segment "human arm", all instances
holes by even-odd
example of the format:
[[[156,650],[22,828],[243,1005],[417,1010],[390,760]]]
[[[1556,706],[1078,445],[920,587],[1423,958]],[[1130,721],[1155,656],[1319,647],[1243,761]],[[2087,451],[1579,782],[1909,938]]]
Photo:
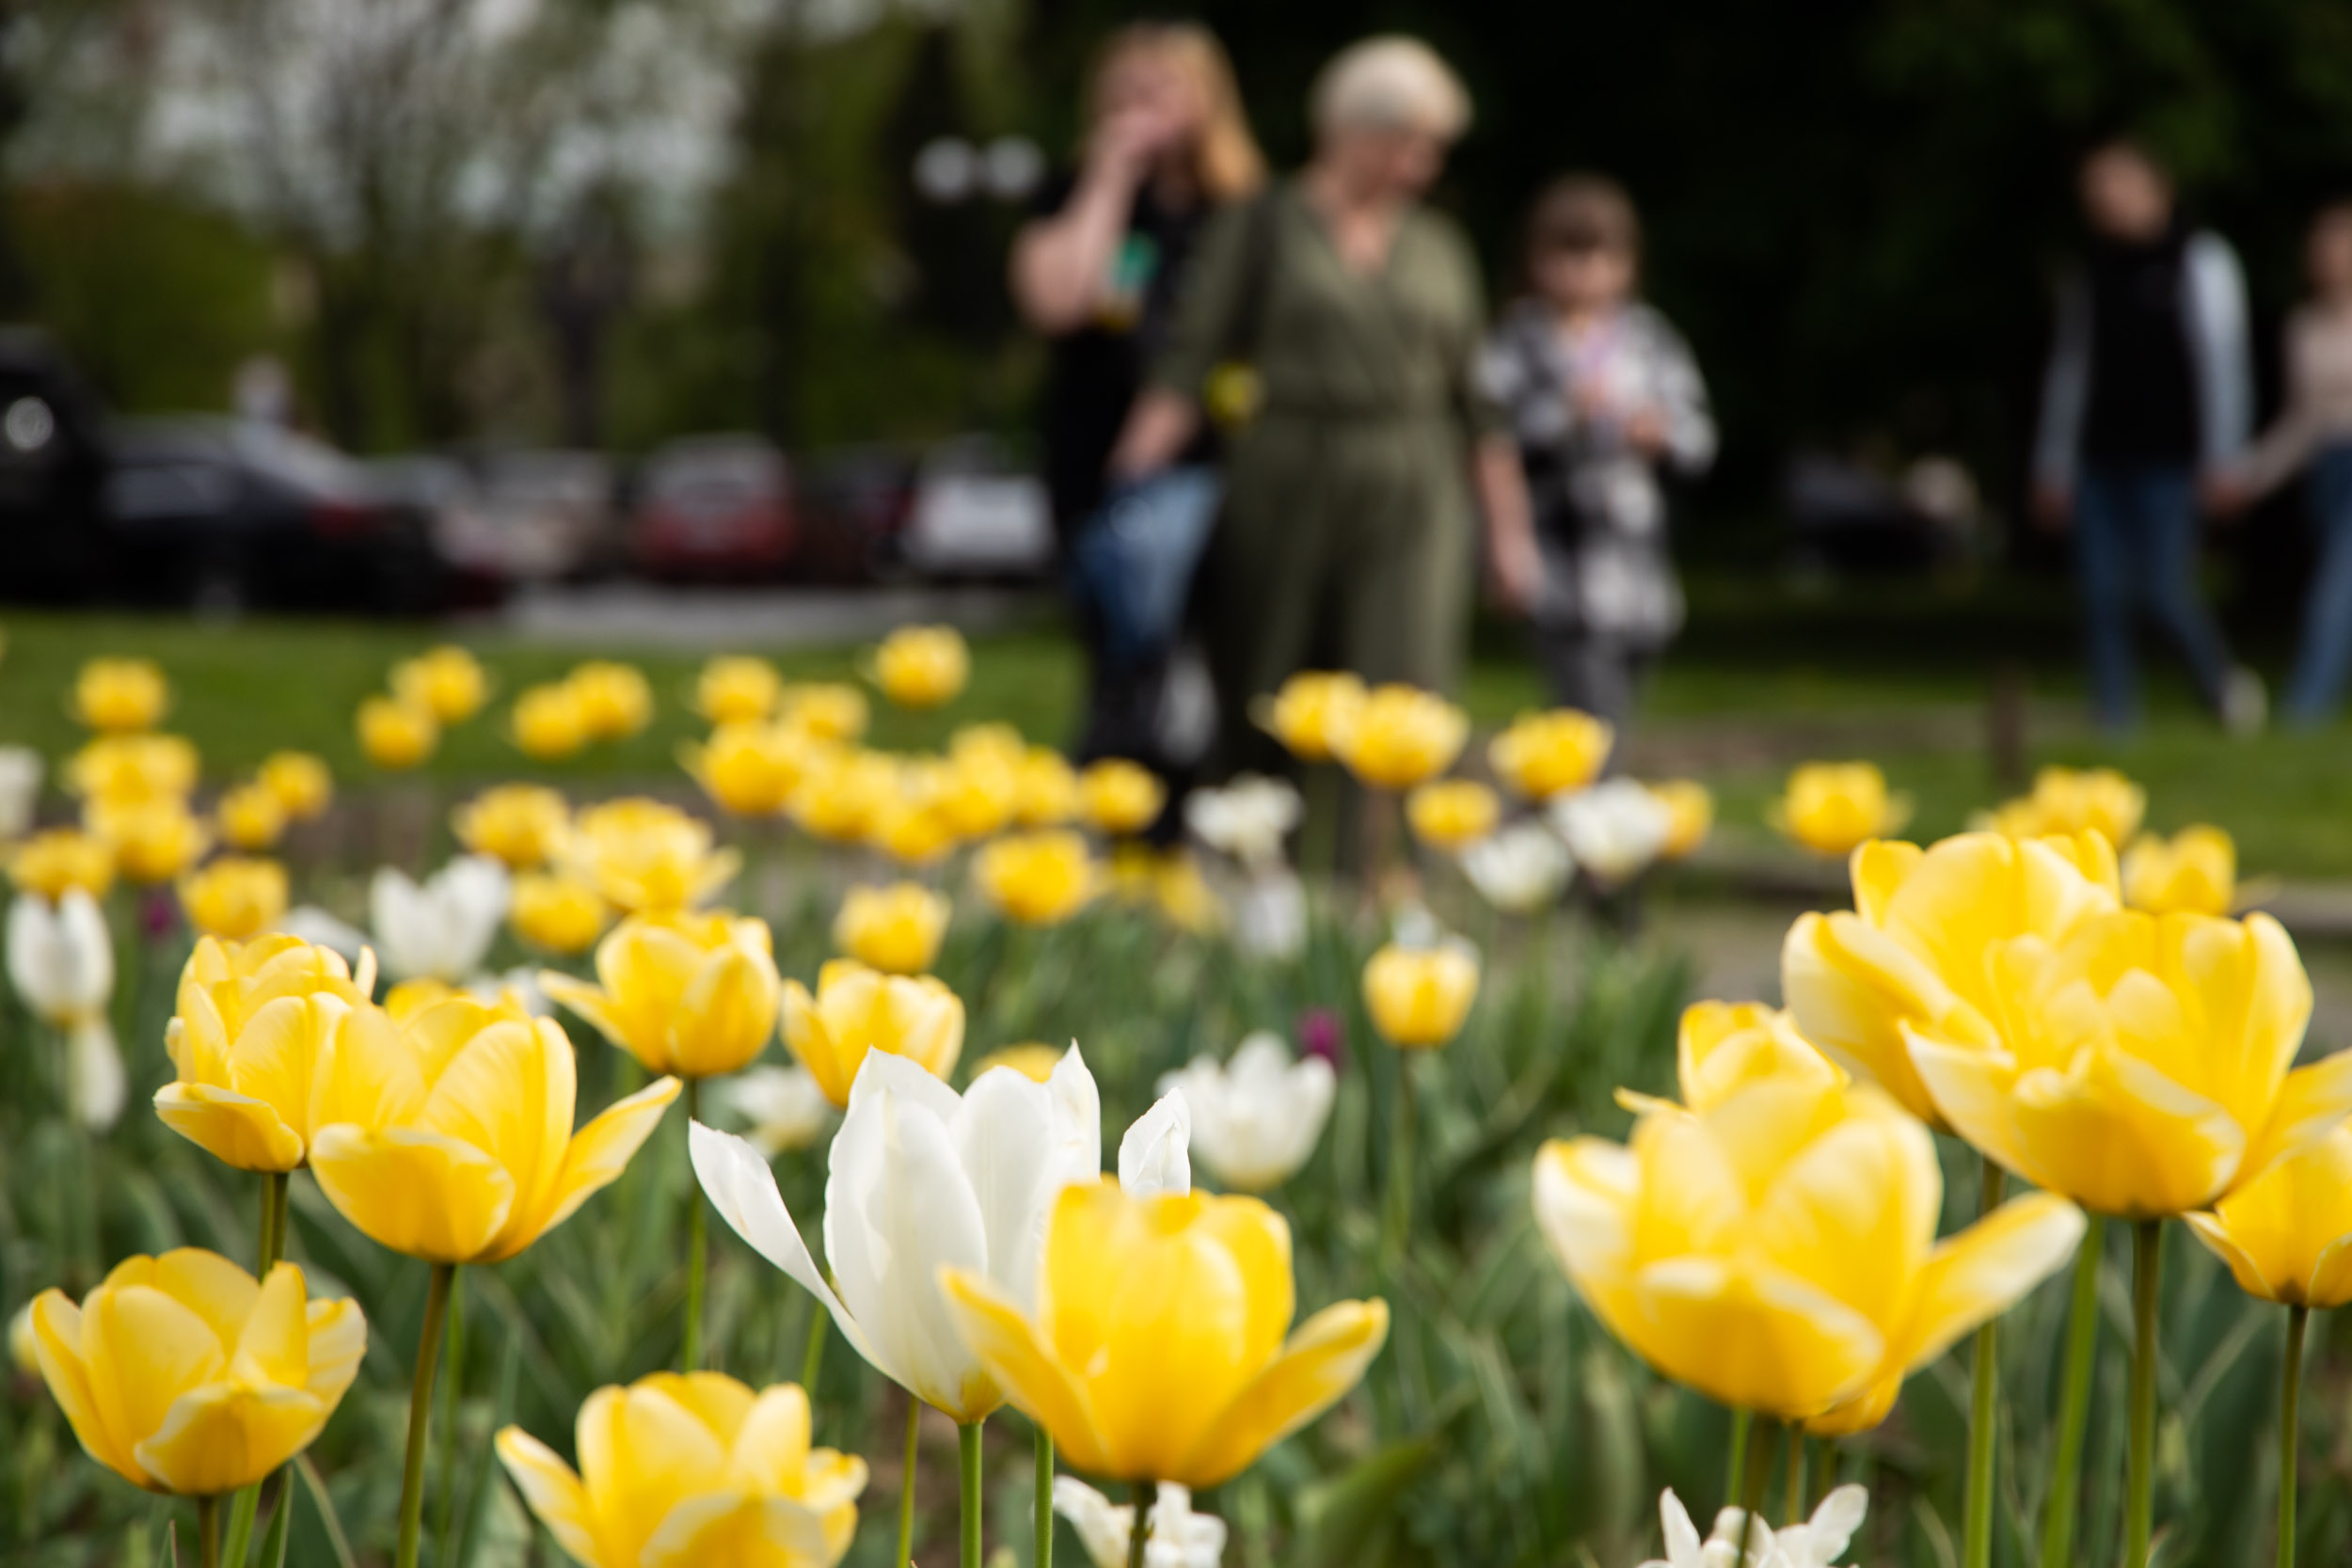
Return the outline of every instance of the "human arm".
[[[2296,312],[2288,325],[2285,350],[2285,405],[2278,420],[2229,468],[2217,498],[2223,512],[2242,510],[2274,489],[2303,464],[2318,442],[2320,432],[2319,409],[2312,380],[2313,335],[2325,328],[2309,309]]]
[[[2071,512],[2081,427],[2089,391],[2091,320],[2087,282],[2078,275],[2068,278],[2059,290],[2052,348],[2044,372],[2033,464],[2031,507],[2037,521],[2047,530],[2064,529]]]
[[[2217,235],[2202,231],[2190,239],[2184,254],[2182,276],[2190,355],[2196,376],[2201,477],[2209,479],[2226,472],[2247,444],[2252,414],[2251,374],[2245,281],[2234,251]]]
[[[1473,452],[1473,482],[1486,529],[1489,570],[1496,595],[1505,607],[1520,614],[1531,610],[1541,594],[1542,563],[1534,531],[1533,511],[1520,456],[1515,441],[1502,433],[1491,433],[1479,439]]]
[[[1028,222],[1016,237],[1009,266],[1009,285],[1018,309],[1031,327],[1049,335],[1064,334],[1085,325],[1102,304],[1113,275],[1113,263],[1129,224],[1136,192],[1156,158],[1182,127],[1162,111],[1135,107],[1110,116],[1097,126],[1077,178],[1058,213]]]
[[[1213,370],[1232,352],[1249,290],[1266,286],[1263,277],[1252,277],[1251,247],[1253,229],[1266,218],[1254,202],[1225,210],[1212,223],[1201,239],[1184,287],[1167,345],[1150,370],[1149,382],[1131,411],[1109,460],[1112,478],[1132,481],[1166,467],[1184,450],[1201,425],[1203,396]]]
[[[1646,454],[1661,461],[1685,478],[1694,478],[1710,467],[1717,450],[1718,435],[1703,378],[1684,339],[1661,316],[1645,311],[1653,364],[1654,398],[1633,413],[1627,425],[1628,437]]]

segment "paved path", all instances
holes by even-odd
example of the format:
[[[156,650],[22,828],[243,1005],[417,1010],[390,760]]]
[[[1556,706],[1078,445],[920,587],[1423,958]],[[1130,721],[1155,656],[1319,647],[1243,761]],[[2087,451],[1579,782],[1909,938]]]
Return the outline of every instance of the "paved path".
[[[532,590],[476,622],[480,628],[539,645],[604,649],[654,648],[690,652],[844,644],[867,641],[900,625],[945,622],[973,634],[999,632],[1047,620],[1058,600],[1049,588],[979,586],[832,589],[664,587],[634,582]]]

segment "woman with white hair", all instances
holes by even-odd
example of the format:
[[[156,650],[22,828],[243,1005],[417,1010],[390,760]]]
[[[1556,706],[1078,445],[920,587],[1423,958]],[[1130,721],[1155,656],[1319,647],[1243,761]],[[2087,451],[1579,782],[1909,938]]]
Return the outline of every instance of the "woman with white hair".
[[[1493,579],[1505,602],[1524,607],[1541,579],[1521,472],[1500,410],[1480,393],[1474,369],[1486,323],[1482,285],[1470,245],[1454,224],[1419,202],[1470,117],[1469,99],[1453,72],[1421,42],[1379,37],[1345,50],[1324,70],[1311,98],[1317,150],[1302,173],[1221,217],[1203,242],[1176,326],[1112,458],[1115,478],[1154,473],[1186,447],[1211,402],[1250,404],[1230,449],[1227,506],[1205,565],[1210,655],[1220,690],[1226,768],[1266,765],[1265,743],[1248,724],[1249,705],[1298,669],[1320,663],[1442,689],[1453,683],[1464,642],[1472,551],[1470,477],[1486,514]],[[1212,398],[1212,388],[1232,386],[1235,362],[1248,364],[1255,392],[1246,399]]]

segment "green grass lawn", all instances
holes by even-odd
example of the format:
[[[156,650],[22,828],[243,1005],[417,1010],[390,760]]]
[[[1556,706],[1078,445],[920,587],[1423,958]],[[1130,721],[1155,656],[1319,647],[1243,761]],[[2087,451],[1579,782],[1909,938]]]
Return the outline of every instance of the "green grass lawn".
[[[1790,765],[1811,756],[1874,758],[1917,800],[1916,832],[1950,832],[2002,793],[1989,759],[1987,704],[1996,668],[2014,666],[2029,689],[2028,762],[2114,763],[2149,784],[2155,828],[2213,820],[2239,835],[2248,871],[2301,878],[2352,876],[2352,728],[2229,741],[2218,735],[2167,668],[2153,668],[2150,721],[2137,737],[2109,742],[2084,724],[2064,597],[2034,587],[1972,595],[1913,585],[1802,598],[1768,584],[1712,582],[1695,587],[1691,628],[1654,678],[1632,760],[1641,772],[1693,772],[1717,789],[1725,837],[1766,842],[1760,812]],[[60,756],[81,738],[64,705],[76,668],[98,653],[137,653],[159,659],[176,687],[170,727],[199,742],[212,784],[230,781],[278,747],[300,746],[325,753],[347,788],[367,778],[351,729],[356,705],[384,685],[389,665],[441,638],[435,628],[358,622],[265,621],[221,626],[182,619],[18,613],[7,616],[8,651],[0,662],[0,737]],[[676,745],[701,728],[685,701],[700,656],[618,648],[653,680],[658,719],[644,735],[549,768],[530,764],[504,736],[504,700],[448,736],[430,770],[438,783],[460,787],[525,771],[577,785],[675,779]],[[1074,649],[1050,628],[980,641],[971,689],[944,713],[910,716],[876,702],[874,741],[895,749],[936,745],[960,722],[1004,719],[1040,740],[1066,736],[1081,681]],[[1491,727],[1543,698],[1516,630],[1484,626],[1462,694],[1479,723]],[[578,653],[469,636],[505,698],[578,662]],[[856,679],[859,649],[779,651],[776,660],[793,679]]]

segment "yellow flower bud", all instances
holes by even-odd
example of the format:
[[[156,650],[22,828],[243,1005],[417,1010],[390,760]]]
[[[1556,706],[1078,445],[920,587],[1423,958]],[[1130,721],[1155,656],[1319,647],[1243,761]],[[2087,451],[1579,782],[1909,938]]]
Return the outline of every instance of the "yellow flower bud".
[[[761,658],[739,656],[721,656],[708,660],[698,676],[695,691],[695,710],[714,725],[757,721],[771,717],[783,694],[783,682],[773,666]]]
[[[1375,689],[1360,705],[1345,715],[1335,715],[1329,736],[1332,752],[1364,785],[1400,792],[1439,775],[1451,766],[1468,738],[1469,721],[1462,709],[1436,694],[1407,685],[1391,684]]]
[[[875,683],[890,701],[905,708],[926,709],[941,706],[961,693],[969,678],[969,651],[961,635],[949,626],[904,626],[891,633],[873,653],[871,675]]]
[[[64,781],[71,791],[85,798],[127,800],[185,796],[195,789],[200,766],[195,746],[183,736],[151,734],[105,735],[88,743],[68,761]]]
[[[1099,832],[1116,838],[1143,832],[1158,817],[1166,800],[1166,788],[1152,771],[1127,759],[1110,758],[1092,763],[1079,774],[1078,783],[1082,812],[1089,823]]]
[[[548,683],[528,688],[519,694],[511,712],[512,736],[516,746],[534,760],[546,762],[563,760],[577,753],[588,739],[587,713],[575,689],[567,683]]]
[[[755,721],[738,721],[721,725],[703,745],[686,744],[680,747],[681,763],[719,808],[739,816],[771,816],[783,812],[806,768],[813,743],[804,733],[787,725]]]
[[[1470,943],[1457,938],[1428,946],[1384,945],[1367,963],[1362,979],[1364,999],[1375,1028],[1393,1045],[1407,1049],[1431,1049],[1448,1044],[1461,1029],[1477,993],[1480,973],[1479,956]]]
[[[608,741],[625,739],[643,730],[652,719],[653,698],[650,686],[641,672],[629,665],[610,661],[590,661],[578,666],[564,681],[578,704],[584,733],[589,739]]]
[[[1899,831],[1912,813],[1909,797],[1889,792],[1883,773],[1872,763],[1808,763],[1791,771],[1784,797],[1768,807],[1768,818],[1773,827],[1806,849],[1827,856],[1845,856],[1871,839],[1883,838]]]
[[[2209,826],[2192,826],[2169,841],[2157,835],[2141,836],[2123,856],[2121,868],[2125,903],[2152,913],[2198,913],[2217,916],[2229,914],[2236,895],[2236,854],[2233,839],[2223,830]]]
[[[2097,831],[2120,849],[2133,838],[2145,816],[2146,790],[2114,768],[2075,769],[2048,766],[2038,772],[2030,795],[2005,803],[1994,814],[1993,828],[2012,837],[2038,837]]]
[[[193,927],[202,935],[238,942],[249,941],[274,928],[285,916],[289,893],[286,869],[275,860],[224,856],[179,879],[180,902]]]
[[[310,753],[283,750],[266,758],[258,772],[258,782],[275,797],[287,816],[295,820],[311,820],[324,814],[333,796],[332,777],[324,760]]]
[[[780,703],[785,720],[816,738],[845,743],[854,742],[864,736],[869,720],[866,695],[855,686],[839,682],[795,684],[786,689]]]
[[[110,847],[117,870],[129,880],[146,884],[169,882],[203,857],[211,843],[210,832],[178,796],[126,800],[94,799],[84,810],[85,827]]]
[[[595,1026],[609,1041],[633,1054],[648,1070],[698,1079],[734,1072],[759,1055],[775,1033],[781,987],[766,922],[718,913],[671,913],[627,918],[598,943],[596,961],[597,986],[550,971],[540,979],[547,995]]]
[[[1598,777],[1613,746],[1614,733],[1609,722],[1577,709],[1564,708],[1521,714],[1489,744],[1488,758],[1497,774],[1513,791],[1531,800],[1543,801],[1587,786]]]
[[[952,1071],[961,1049],[965,1019],[963,1003],[937,978],[887,975],[851,959],[834,959],[822,966],[813,996],[796,978],[783,983],[783,1026],[786,1043],[836,1107],[846,1107],[859,1069],[870,1050],[904,1056],[943,1080]]]
[[[972,863],[975,879],[987,901],[1003,915],[1023,925],[1056,926],[1076,912],[1100,893],[1104,879],[1082,837],[1069,831],[1048,831],[998,838],[981,848]]]
[[[2352,1247],[2343,1244],[2352,1234],[2352,1127],[2339,1124],[2219,1201],[2211,1212],[2190,1212],[2184,1217],[2201,1242],[2229,1267],[2241,1289],[2259,1299],[2320,1310],[2352,1303]]]
[[[1082,810],[1076,773],[1061,753],[1046,747],[1032,747],[1024,754],[1016,768],[1013,820],[1025,828],[1056,827],[1074,819]]]
[[[874,969],[887,974],[920,974],[931,969],[951,915],[950,901],[946,895],[916,883],[903,881],[886,887],[854,886],[848,891],[834,926],[834,943],[847,955]]]
[[[1406,800],[1407,822],[1417,838],[1434,848],[1454,852],[1492,833],[1500,817],[1500,802],[1492,789],[1472,780],[1450,780],[1427,783],[1413,789]]]
[[[357,727],[361,749],[372,764],[389,770],[406,770],[420,766],[433,755],[439,741],[438,724],[432,711],[420,704],[375,695],[363,702],[358,713]]]
[[[289,814],[278,796],[263,784],[255,783],[237,786],[222,794],[215,814],[223,840],[232,847],[252,852],[274,847],[285,832]]]
[[[815,752],[788,804],[792,818],[803,831],[828,842],[847,844],[866,841],[889,804],[897,799],[899,784],[896,765],[880,753],[836,747]]]
[[[1349,673],[1304,672],[1292,675],[1272,697],[1260,699],[1251,708],[1252,721],[1281,742],[1299,760],[1311,763],[1331,760],[1336,753],[1335,736],[1352,726],[1368,695],[1362,681]]]
[[[717,894],[739,870],[740,855],[730,849],[714,849],[709,826],[663,802],[642,797],[623,799],[582,809],[576,816],[559,858],[565,868],[592,882],[606,900],[625,911],[651,913],[694,907]]]
[[[460,842],[475,853],[492,856],[515,871],[528,870],[547,863],[564,844],[571,823],[570,807],[561,793],[546,786],[511,783],[490,788],[452,812],[452,826]]]
[[[127,733],[151,729],[161,720],[168,705],[170,689],[158,665],[145,658],[101,657],[87,662],[78,673],[72,705],[74,717],[87,727],[103,732]]]
[[[570,875],[524,874],[514,879],[508,921],[524,941],[550,953],[568,956],[588,950],[604,931],[613,912],[592,882]]]
[[[1667,808],[1669,823],[1668,836],[1660,852],[1661,858],[1670,861],[1684,859],[1703,846],[1711,832],[1714,811],[1712,796],[1704,784],[1694,780],[1674,780],[1649,785],[1652,794]]]
[[[117,869],[112,845],[95,834],[72,828],[57,828],[38,832],[16,847],[8,856],[8,873],[19,892],[36,894],[55,903],[68,889],[78,888],[96,898],[102,898],[112,886]]]
[[[1048,1083],[1066,1053],[1066,1048],[1058,1049],[1041,1042],[1025,1042],[1004,1047],[986,1055],[973,1066],[971,1077],[976,1081],[986,1072],[999,1067],[1009,1069],[1040,1084]]]
[[[454,645],[442,645],[394,666],[390,677],[391,689],[398,700],[424,708],[443,726],[461,722],[476,715],[488,700],[489,683],[485,673],[469,650]]]

